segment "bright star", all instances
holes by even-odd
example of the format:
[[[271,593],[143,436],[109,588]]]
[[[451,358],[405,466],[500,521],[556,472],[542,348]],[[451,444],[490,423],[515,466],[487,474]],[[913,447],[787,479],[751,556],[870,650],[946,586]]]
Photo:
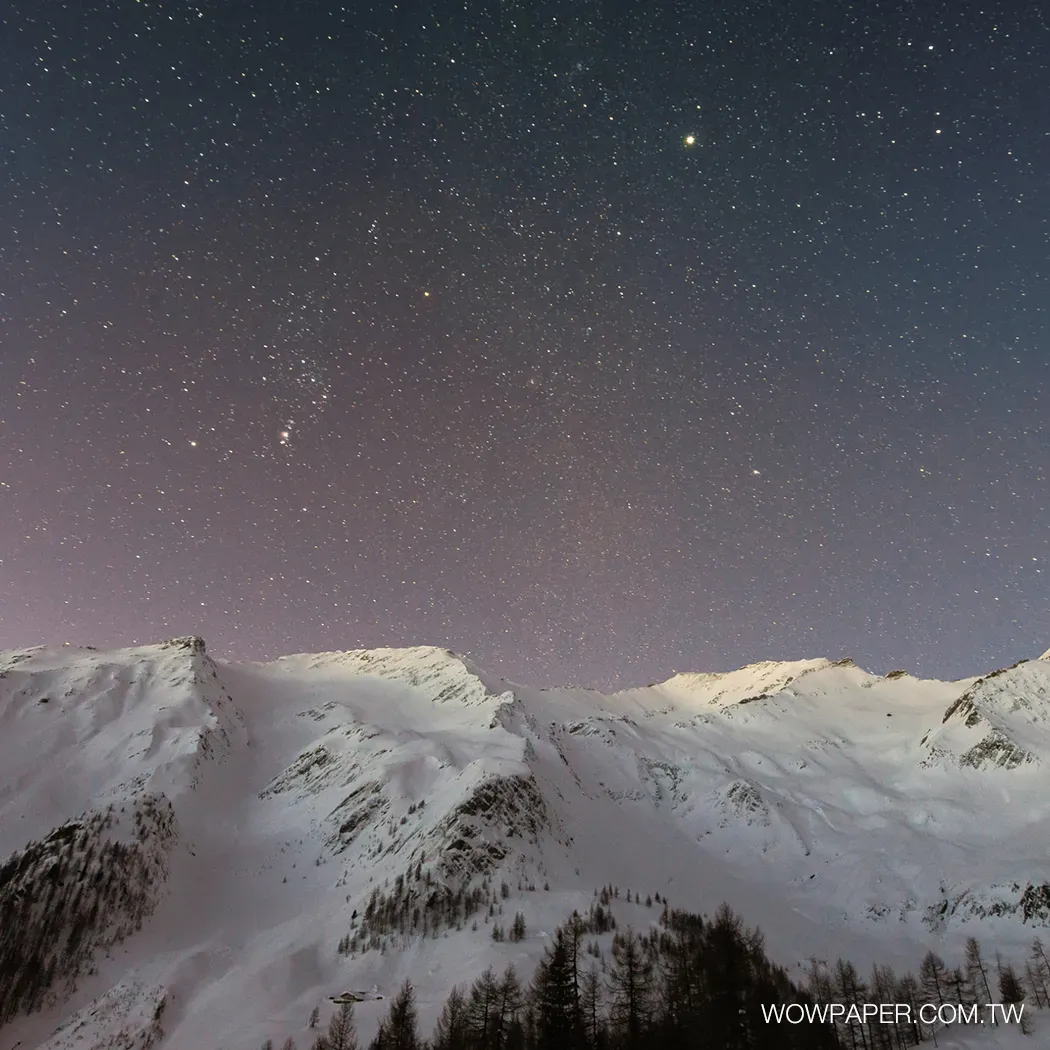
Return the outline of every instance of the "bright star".
[[[686,146],[691,146],[695,145],[696,141],[696,137],[692,133],[685,136],[684,142]]]

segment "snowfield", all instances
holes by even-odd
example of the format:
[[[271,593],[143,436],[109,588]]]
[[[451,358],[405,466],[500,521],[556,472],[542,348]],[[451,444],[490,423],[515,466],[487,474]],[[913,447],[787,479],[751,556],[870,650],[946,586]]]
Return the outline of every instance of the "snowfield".
[[[915,969],[928,948],[957,961],[967,935],[1021,962],[1032,938],[1050,925],[1050,655],[956,683],[920,680],[900,671],[877,677],[846,661],[765,662],[724,674],[680,674],[662,683],[608,695],[581,689],[534,689],[502,681],[447,650],[424,647],[289,656],[263,665],[214,661],[199,638],[113,651],[50,646],[0,654],[0,904],[33,926],[18,951],[56,974],[45,994],[1,988],[0,1048],[254,1050],[268,1037],[309,1047],[308,1014],[348,987],[393,992],[406,976],[416,985],[423,1031],[428,1032],[450,987],[512,962],[526,975],[570,910],[589,908],[596,886],[618,886],[617,922],[645,930],[660,917],[645,896],[659,892],[675,907],[710,913],[724,900],[765,934],[770,956],[790,970],[812,956]],[[389,898],[483,884],[508,887],[503,916],[421,934],[365,932],[362,917],[375,890]],[[941,1048],[1043,1046],[1013,1030],[943,1035]],[[369,1038],[387,1004],[368,1000],[355,1008],[362,1038]],[[527,923],[525,940],[495,942],[490,924],[508,925],[519,910]],[[65,892],[74,882],[94,887],[88,895]]]

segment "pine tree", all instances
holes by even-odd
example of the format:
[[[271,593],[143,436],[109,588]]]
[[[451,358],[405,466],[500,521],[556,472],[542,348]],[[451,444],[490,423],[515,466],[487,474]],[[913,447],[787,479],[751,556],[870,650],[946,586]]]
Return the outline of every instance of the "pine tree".
[[[281,1050],[296,1050],[296,1044],[293,1038],[289,1036],[282,1045]]]
[[[1040,982],[1033,969],[1032,963],[1029,959],[1025,964],[1025,985],[1031,993],[1037,1007],[1041,1009],[1045,1008],[1046,1004],[1044,990]]]
[[[1032,943],[1028,967],[1031,975],[1029,979],[1034,997],[1038,1003],[1040,995],[1044,1004],[1050,1004],[1050,961],[1040,938],[1036,936]]]
[[[413,986],[406,980],[392,1001],[388,1015],[379,1028],[385,1037],[382,1043],[382,1050],[419,1050],[418,1020]]]
[[[661,962],[661,979],[659,989],[659,1006],[662,1042],[666,1043],[668,1050],[685,1050],[691,1048],[700,1016],[702,997],[699,961],[699,943],[691,931],[680,927],[664,941]]]
[[[582,966],[583,941],[586,934],[586,926],[578,912],[575,908],[564,928],[564,934],[568,963],[572,979],[573,999],[573,1022],[574,1028],[579,1029],[581,1025],[581,993],[580,986]]]
[[[972,987],[968,983],[966,976],[960,967],[955,967],[947,973],[947,981],[949,1001],[957,1005],[970,1005],[975,1001]]]
[[[892,1003],[896,1001],[895,995],[898,984],[897,978],[890,967],[874,964],[870,986],[870,999],[876,1003]],[[869,1025],[869,1046],[876,1050],[894,1050],[895,1045],[900,1045],[901,1034],[896,1021],[886,1024]]]
[[[811,956],[807,969],[807,988],[814,1001],[818,1003],[830,1003],[834,997],[833,985],[826,963]]]
[[[1004,964],[1000,961],[998,967],[998,983],[1000,1000],[1003,1004],[1018,1005],[1020,1010],[1020,1025],[1024,1034],[1030,1034],[1031,1026],[1029,1021],[1024,1012],[1025,990],[1011,964]]]
[[[523,913],[519,911],[515,915],[510,932],[510,940],[517,942],[523,940],[526,934],[526,925]]]
[[[499,995],[498,985],[493,969],[489,967],[473,982],[467,1007],[468,1025],[471,1040],[479,1046],[487,1047],[490,1041],[493,1021],[493,1015]]]
[[[836,963],[833,981],[834,996],[837,1002],[846,1006],[847,1010],[852,1006],[861,1007],[868,996],[868,991],[851,962],[840,958]],[[848,1019],[842,1026],[848,1046],[854,1049],[867,1045],[862,1024]]]
[[[510,1022],[508,1027],[504,1050],[529,1050],[529,1046],[527,1034],[524,1026],[520,1018],[516,1017]]]
[[[920,965],[919,972],[919,985],[925,1002],[939,1006],[948,1001],[948,970],[942,958],[930,949],[925,955]]]
[[[585,1043],[592,1050],[603,1050],[605,1042],[602,1018],[602,995],[601,978],[596,965],[592,964],[590,968],[583,974],[580,983],[580,1012],[582,1032]]]
[[[719,907],[714,919],[703,931],[702,956],[708,1001],[707,1014],[707,1030],[711,1031],[717,1044],[728,1049],[750,1045],[756,1037],[754,1030],[762,1023],[752,1016],[758,1009],[758,1004],[749,1000],[748,989],[753,987],[756,980],[755,961],[764,957],[760,935],[745,932],[740,920],[726,904]]]
[[[968,937],[965,946],[965,972],[968,984],[974,989],[975,1000],[982,1008],[992,1002],[992,995],[988,979],[988,969],[983,959],[979,943],[975,937]]]
[[[998,984],[1001,1003],[1011,1004],[1023,1001],[1025,997],[1025,992],[1011,964],[1005,964],[1000,961],[998,968]]]
[[[610,1018],[614,1034],[626,1050],[640,1048],[652,1013],[653,1001],[653,972],[637,934],[629,927],[624,934],[614,936],[609,979]]]
[[[513,966],[509,966],[496,986],[490,1021],[491,1036],[489,1046],[493,1050],[503,1050],[507,1042],[511,1025],[523,1007],[525,998],[523,989]]]
[[[543,1050],[573,1050],[579,1044],[578,1031],[575,1024],[575,1006],[573,976],[569,962],[568,951],[562,931],[557,929],[554,940],[537,967],[531,990],[531,998],[535,1013],[536,1037]]]
[[[896,1003],[907,1004],[910,1008],[910,1022],[906,1027],[906,1031],[901,1031],[902,1040],[899,1045],[918,1045],[924,1038],[920,1016],[920,1010],[923,1003],[931,1001],[924,998],[920,988],[919,981],[909,972],[901,978],[898,984],[894,999]]]
[[[467,1000],[459,986],[455,986],[450,993],[439,1016],[431,1043],[432,1050],[467,1050],[470,1043],[470,1020]]]
[[[309,1017],[309,1028],[316,1028],[319,1022],[320,1016],[319,1006],[315,1005],[312,1010]]]
[[[353,1003],[342,1003],[335,1015],[330,1020],[327,1032],[322,1038],[326,1040],[324,1050],[357,1050],[358,1044],[354,1018]]]

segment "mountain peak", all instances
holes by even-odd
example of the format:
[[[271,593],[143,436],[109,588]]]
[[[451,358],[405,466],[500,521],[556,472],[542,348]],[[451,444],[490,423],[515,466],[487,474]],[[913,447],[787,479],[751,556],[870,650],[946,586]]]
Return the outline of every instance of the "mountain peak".
[[[780,691],[801,676],[840,665],[824,658],[787,661],[761,661],[727,672],[693,673],[680,673],[650,688],[686,706],[700,705],[722,707]]]

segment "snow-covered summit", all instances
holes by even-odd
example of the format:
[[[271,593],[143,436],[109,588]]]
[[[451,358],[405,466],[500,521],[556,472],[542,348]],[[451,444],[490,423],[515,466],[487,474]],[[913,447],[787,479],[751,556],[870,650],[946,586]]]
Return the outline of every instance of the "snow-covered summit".
[[[5,775],[0,795],[0,856],[6,854],[85,809],[150,790],[174,793],[191,789],[204,763],[226,754],[243,729],[231,698],[200,638],[179,638],[156,644],[102,652],[90,648],[42,647],[0,654],[0,767]]]
[[[760,697],[779,691],[804,674],[835,666],[829,659],[804,659],[792,661],[769,661],[752,664],[732,671],[719,673],[680,673],[665,681],[649,687],[653,692],[685,706],[725,707],[742,701]]]
[[[505,684],[500,680],[488,675],[470,661],[450,650],[431,646],[415,646],[404,648],[384,648],[286,656],[274,662],[275,667],[297,674],[305,672],[334,678],[346,676],[358,681],[369,678],[401,683],[424,690],[430,703],[450,703],[471,706],[499,699],[505,690]]]

